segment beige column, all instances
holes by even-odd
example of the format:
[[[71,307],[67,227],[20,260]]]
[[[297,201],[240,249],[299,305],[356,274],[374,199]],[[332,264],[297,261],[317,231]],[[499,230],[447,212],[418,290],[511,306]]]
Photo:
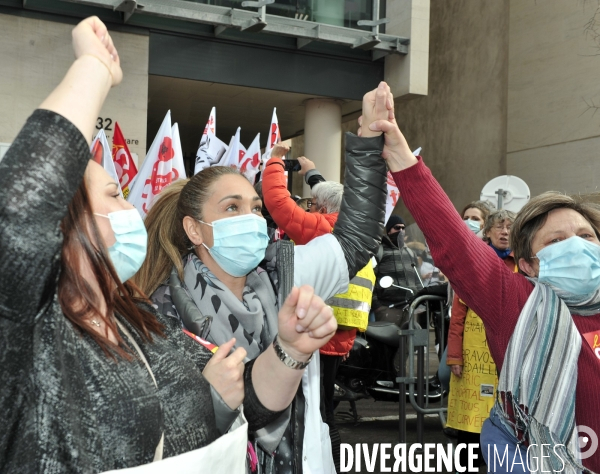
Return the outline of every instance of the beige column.
[[[310,99],[305,102],[304,155],[315,163],[316,167],[327,180],[340,181],[342,129],[341,124],[341,106],[338,101],[331,99]],[[310,187],[304,183],[303,196],[310,196]]]

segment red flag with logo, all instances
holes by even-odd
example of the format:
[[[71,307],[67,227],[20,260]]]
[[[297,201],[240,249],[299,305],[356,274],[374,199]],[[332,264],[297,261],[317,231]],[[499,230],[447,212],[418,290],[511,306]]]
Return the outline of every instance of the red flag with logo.
[[[137,174],[137,168],[129,150],[125,139],[117,122],[115,122],[115,127],[113,136],[112,155],[120,185],[125,199],[128,197],[130,190],[130,186],[134,178]]]

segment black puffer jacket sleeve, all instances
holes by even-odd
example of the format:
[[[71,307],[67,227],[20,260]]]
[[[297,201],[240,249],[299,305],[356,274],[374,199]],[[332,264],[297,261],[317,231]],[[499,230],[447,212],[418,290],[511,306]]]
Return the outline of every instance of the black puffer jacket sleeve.
[[[317,169],[312,169],[307,172],[305,176],[305,182],[309,185],[311,189],[317,184],[325,181],[325,179]]]
[[[334,227],[333,235],[337,238],[342,248],[347,262],[350,280],[366,265],[371,256],[375,254],[380,243],[383,231],[387,190],[386,182],[387,170],[385,162],[381,156],[383,150],[384,140],[383,136],[365,138],[359,137],[351,133],[346,133],[346,161],[344,193],[338,219]]]

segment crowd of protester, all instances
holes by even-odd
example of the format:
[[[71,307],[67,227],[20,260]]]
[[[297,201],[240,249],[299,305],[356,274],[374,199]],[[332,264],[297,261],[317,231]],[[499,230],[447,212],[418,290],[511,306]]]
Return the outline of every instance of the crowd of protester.
[[[262,473],[339,473],[340,437],[333,418],[336,372],[371,319],[406,325],[406,302],[423,287],[449,282],[453,291],[448,346],[441,356],[439,377],[445,389],[459,391],[470,373],[464,358],[474,350],[473,328],[484,334],[486,357],[496,362],[486,384],[490,390],[472,407],[485,423],[474,428],[448,422],[459,442],[480,443],[484,459],[490,446],[524,457],[537,455],[542,472],[558,472],[561,461],[571,472],[600,470],[600,457],[578,458],[578,424],[600,433],[600,399],[595,382],[600,379],[600,367],[589,337],[596,343],[600,330],[600,211],[594,206],[552,191],[534,198],[516,215],[504,210],[492,211],[480,201],[468,204],[460,216],[421,158],[413,155],[394,118],[393,96],[385,82],[365,95],[357,134],[347,134],[345,184],[325,180],[309,158],[300,157],[301,173],[311,190],[307,197],[289,195],[283,159],[289,148],[277,144],[255,187],[235,169],[215,166],[165,188],[144,218],[117,193],[117,183],[88,156],[94,124],[108,92],[123,79],[118,53],[104,24],[91,17],[72,30],[75,61],[60,84],[32,114],[0,164],[0,414],[0,472],[98,472],[138,466],[203,449],[232,430],[238,419],[247,420],[247,470]],[[407,236],[405,219],[392,213],[384,227],[386,170],[390,171],[406,205],[425,237],[422,243]],[[378,284],[384,276],[392,277],[393,287]],[[544,453],[541,443],[554,446]]]

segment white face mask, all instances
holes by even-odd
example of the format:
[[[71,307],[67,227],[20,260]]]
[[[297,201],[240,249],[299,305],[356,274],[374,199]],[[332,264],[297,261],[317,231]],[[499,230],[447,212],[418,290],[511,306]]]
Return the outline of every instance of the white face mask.
[[[548,246],[537,252],[537,257],[539,261],[539,281],[575,295],[590,295],[600,287],[600,246],[577,236],[574,236],[560,242]]]
[[[480,223],[477,221],[470,219],[466,219],[464,222],[471,231],[477,234],[481,229]]]
[[[147,233],[142,218],[136,209],[112,212],[107,215],[95,213],[95,215],[109,219],[116,241],[109,249],[109,255],[121,282],[125,282],[135,275],[145,260],[147,248]]]
[[[215,261],[225,272],[235,277],[241,277],[246,275],[256,268],[264,258],[269,239],[265,220],[252,213],[238,216],[216,220],[211,223],[200,222],[213,228],[213,246],[209,248],[203,244]]]

